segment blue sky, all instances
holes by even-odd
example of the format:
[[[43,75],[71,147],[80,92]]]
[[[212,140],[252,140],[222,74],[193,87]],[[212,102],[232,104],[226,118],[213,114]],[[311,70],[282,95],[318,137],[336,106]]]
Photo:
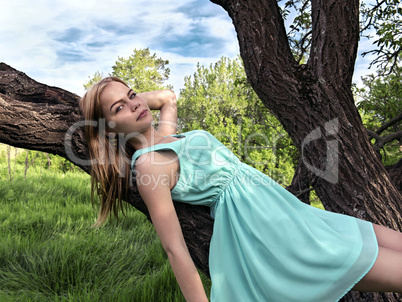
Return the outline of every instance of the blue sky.
[[[149,47],[151,52],[164,59],[169,60],[171,73],[168,83],[174,85],[174,91],[178,94],[183,85],[184,77],[194,74],[197,63],[206,66],[216,62],[222,55],[234,59],[239,53],[238,41],[231,20],[222,8],[207,0],[115,0],[111,1],[101,0],[12,0],[1,3],[0,15],[0,60],[25,73],[40,82],[59,87],[81,95],[84,93],[83,85],[97,70],[107,76],[118,57],[129,57],[135,48],[139,49]],[[369,58],[363,58],[359,55],[356,66],[355,82],[359,82],[360,77],[368,72]],[[361,41],[360,51],[370,47],[371,42]]]

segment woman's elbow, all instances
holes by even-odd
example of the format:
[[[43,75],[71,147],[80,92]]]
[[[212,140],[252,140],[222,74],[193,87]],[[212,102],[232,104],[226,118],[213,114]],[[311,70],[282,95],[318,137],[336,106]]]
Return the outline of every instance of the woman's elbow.
[[[172,104],[172,105],[176,105],[177,103],[177,99],[176,95],[173,90],[168,89],[166,90],[165,91],[165,98],[166,102]]]
[[[164,250],[165,250],[169,259],[176,257],[180,257],[184,254],[182,253],[188,253],[188,251],[187,247],[185,243],[177,243],[173,244],[167,244],[164,246]]]

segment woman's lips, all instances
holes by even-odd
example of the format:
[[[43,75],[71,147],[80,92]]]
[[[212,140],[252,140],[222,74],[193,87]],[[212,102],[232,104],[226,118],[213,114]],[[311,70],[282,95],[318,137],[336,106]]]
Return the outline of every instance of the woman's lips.
[[[145,110],[142,112],[141,112],[137,119],[137,120],[147,115],[147,111]]]

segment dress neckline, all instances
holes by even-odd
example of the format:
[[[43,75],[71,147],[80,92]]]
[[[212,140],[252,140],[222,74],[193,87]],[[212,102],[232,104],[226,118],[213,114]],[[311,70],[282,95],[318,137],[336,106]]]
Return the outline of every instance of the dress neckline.
[[[180,141],[185,138],[186,138],[186,136],[181,134],[170,134],[172,135],[163,136],[166,137],[170,136],[181,137],[178,139],[170,142],[164,143],[160,143],[156,144],[140,149],[136,150],[133,155],[132,158],[135,158],[136,153],[140,153],[143,152],[148,149],[153,148],[157,146],[163,146]]]

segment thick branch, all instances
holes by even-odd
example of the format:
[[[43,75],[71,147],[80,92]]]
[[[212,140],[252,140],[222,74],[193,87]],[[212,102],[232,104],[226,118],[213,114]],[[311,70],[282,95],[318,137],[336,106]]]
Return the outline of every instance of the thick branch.
[[[0,142],[14,146],[42,151],[59,155],[69,160],[78,165],[89,173],[88,152],[81,127],[70,127],[83,120],[78,108],[78,96],[62,89],[41,84],[33,80],[24,74],[3,63],[0,63]],[[206,208],[175,203],[176,209],[188,247],[195,263],[199,269],[208,275],[208,264],[209,244],[212,233],[213,221]],[[147,209],[135,187],[129,187],[129,197],[126,201],[147,215]],[[66,142],[70,135],[66,135],[69,129],[71,133],[71,140]]]
[[[375,144],[374,145],[375,150],[379,151],[380,149],[384,147],[384,145],[395,140],[399,140],[398,141],[402,140],[402,130],[388,135],[383,137],[379,135],[375,132],[370,130],[367,130],[367,132],[371,138],[375,138],[376,140]]]
[[[379,135],[388,128],[392,126],[401,121],[402,121],[402,112],[387,122],[383,124],[380,128],[376,130],[376,133]]]
[[[304,164],[302,159],[299,159],[298,165],[296,169],[292,180],[291,185],[285,188],[297,197],[304,203],[310,204],[310,192],[314,189],[310,187],[315,184],[313,182],[311,173]]]
[[[289,95],[297,96],[297,91],[293,90],[297,80],[294,74],[295,69],[298,65],[292,54],[287,37],[283,19],[276,0],[250,1],[222,0],[213,0],[211,1],[222,6],[233,20],[239,42],[241,53],[244,63],[248,79],[255,90],[262,85],[270,91],[265,97],[272,101],[280,99],[284,102],[282,93],[278,93],[282,87],[287,87]]]
[[[338,88],[350,88],[351,86],[359,38],[359,0],[353,0],[345,1],[339,0],[312,0],[312,14],[313,34],[309,65],[317,75],[318,79],[324,80],[327,84],[331,84]]]
[[[385,167],[388,173],[390,178],[393,182],[397,189],[402,193],[402,159],[400,159],[396,164],[388,166]]]

